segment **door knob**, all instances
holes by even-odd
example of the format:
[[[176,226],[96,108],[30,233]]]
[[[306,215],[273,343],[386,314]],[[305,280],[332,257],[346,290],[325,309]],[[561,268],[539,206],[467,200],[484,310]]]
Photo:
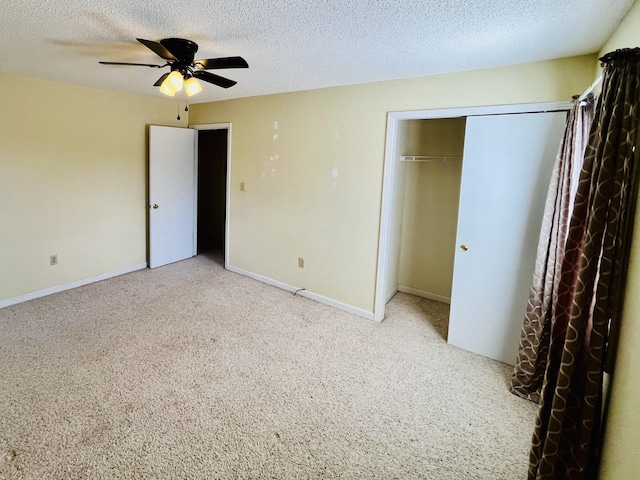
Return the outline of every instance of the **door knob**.
[[[463,245],[460,246],[460,250],[464,251],[465,253],[468,249],[468,246],[463,244]]]
[[[154,209],[158,209],[160,207],[156,204],[153,204],[152,208]]]

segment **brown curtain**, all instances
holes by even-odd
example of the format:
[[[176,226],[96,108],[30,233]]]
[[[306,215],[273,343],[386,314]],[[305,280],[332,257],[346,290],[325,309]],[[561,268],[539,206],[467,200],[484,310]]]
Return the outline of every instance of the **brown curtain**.
[[[636,199],[638,168],[632,164],[638,130],[640,101],[640,49],[623,49],[601,57],[604,69],[602,94],[599,98],[581,173],[561,268],[561,276],[551,324],[550,343],[540,407],[535,428],[530,456],[529,480],[556,479],[581,479],[596,478],[602,396],[602,380],[609,328],[618,322],[624,275],[628,254],[632,215]]]
[[[539,404],[550,341],[551,321],[560,281],[560,266],[563,261],[569,222],[594,113],[594,97],[590,93],[582,102],[576,102],[568,116],[564,136],[554,166],[548,192],[538,245],[534,274],[522,330],[517,359],[510,386],[510,392]]]

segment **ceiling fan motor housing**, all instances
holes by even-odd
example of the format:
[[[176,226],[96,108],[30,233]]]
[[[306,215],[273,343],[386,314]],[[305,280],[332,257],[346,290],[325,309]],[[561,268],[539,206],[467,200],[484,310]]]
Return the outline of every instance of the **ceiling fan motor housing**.
[[[193,62],[195,55],[198,49],[198,45],[194,42],[190,40],[178,38],[166,38],[168,39],[163,39],[158,42],[173,55],[177,59],[179,63],[190,64]]]

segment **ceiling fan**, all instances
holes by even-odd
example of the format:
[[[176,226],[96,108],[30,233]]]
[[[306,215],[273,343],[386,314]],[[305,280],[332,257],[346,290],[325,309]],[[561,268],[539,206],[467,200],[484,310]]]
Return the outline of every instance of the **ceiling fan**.
[[[160,87],[160,91],[166,95],[173,96],[184,87],[189,97],[203,90],[197,79],[225,88],[229,88],[238,82],[206,71],[214,69],[241,68],[248,68],[248,63],[240,56],[197,60],[193,60],[199,47],[196,43],[190,40],[178,38],[169,38],[160,40],[159,42],[137,38],[137,40],[167,62],[161,65],[153,64],[99,61],[100,64],[109,65],[124,65],[143,66],[155,68],[163,68],[170,65],[171,71],[162,75],[154,85]]]

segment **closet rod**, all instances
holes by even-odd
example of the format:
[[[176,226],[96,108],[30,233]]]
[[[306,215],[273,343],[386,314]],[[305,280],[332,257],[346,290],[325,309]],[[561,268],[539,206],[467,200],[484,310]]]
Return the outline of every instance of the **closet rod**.
[[[441,163],[451,161],[458,161],[463,158],[459,156],[443,156],[421,155],[401,155],[401,161],[408,162],[416,162],[437,163]]]

